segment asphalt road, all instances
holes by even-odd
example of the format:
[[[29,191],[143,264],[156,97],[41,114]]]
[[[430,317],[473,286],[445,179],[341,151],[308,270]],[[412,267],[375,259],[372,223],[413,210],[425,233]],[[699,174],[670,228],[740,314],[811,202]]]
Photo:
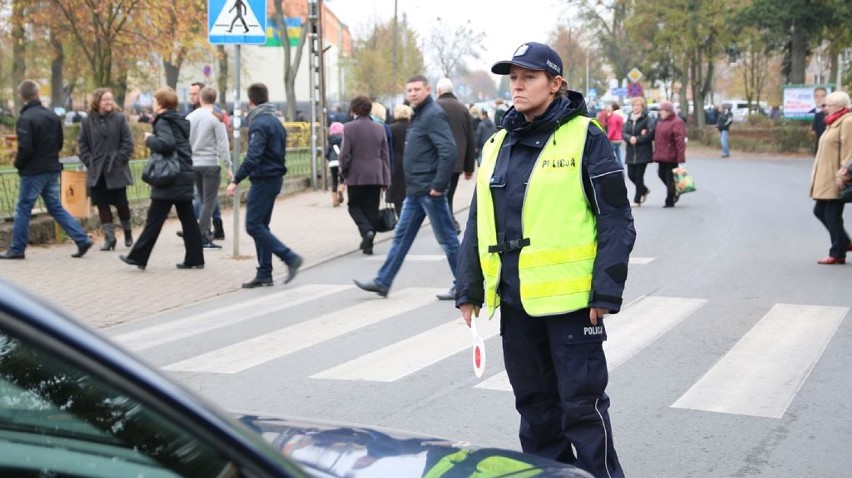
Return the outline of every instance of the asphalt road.
[[[799,159],[721,160],[709,157],[688,162],[699,191],[685,195],[674,209],[662,209],[662,188],[653,165],[645,175],[652,192],[647,203],[634,211],[638,239],[634,249],[622,313],[608,317],[611,413],[617,451],[629,477],[846,476],[852,468],[852,428],[850,352],[852,348],[852,266],[820,266],[815,261],[828,254],[828,234],[811,214],[812,202],[807,196],[811,161]],[[387,300],[354,288],[351,278],[371,279],[390,243],[377,244],[373,258],[355,253],[301,272],[293,287],[242,291],[107,330],[114,337],[184,383],[228,409],[327,419],[393,427],[493,446],[517,448],[517,417],[503,371],[497,321],[479,320],[480,334],[486,339],[487,363],[483,379],[474,378],[470,361],[470,335],[450,303],[433,299],[450,285],[451,273],[429,228],[423,228]]]

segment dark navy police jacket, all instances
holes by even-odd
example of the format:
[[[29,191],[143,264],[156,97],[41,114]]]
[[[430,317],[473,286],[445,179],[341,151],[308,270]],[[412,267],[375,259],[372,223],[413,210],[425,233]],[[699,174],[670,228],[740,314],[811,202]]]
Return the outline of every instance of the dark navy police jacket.
[[[605,308],[614,314],[620,310],[623,290],[627,275],[627,262],[635,240],[635,232],[622,169],[604,132],[591,123],[587,133],[582,165],[583,182],[588,205],[596,217],[598,241],[589,307]],[[521,215],[527,182],[538,155],[557,127],[578,116],[588,116],[583,95],[569,90],[568,98],[555,98],[545,113],[529,122],[513,108],[505,114],[502,125],[508,131],[498,155],[496,167],[491,180],[498,239],[498,243],[523,238]],[[475,193],[458,258],[456,306],[466,303],[481,305],[484,301],[484,281],[479,260],[477,236],[477,207]],[[522,309],[518,273],[518,261],[520,250],[502,253],[502,267],[498,289],[502,305]],[[554,214],[558,214],[559,204],[554,204]]]

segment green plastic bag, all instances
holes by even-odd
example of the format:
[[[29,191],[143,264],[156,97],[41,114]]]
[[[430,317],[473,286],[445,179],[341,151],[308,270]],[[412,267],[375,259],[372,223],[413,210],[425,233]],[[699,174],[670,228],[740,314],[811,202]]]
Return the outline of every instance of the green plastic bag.
[[[682,194],[690,192],[696,191],[695,182],[684,166],[679,166],[673,170],[676,190],[678,194]]]

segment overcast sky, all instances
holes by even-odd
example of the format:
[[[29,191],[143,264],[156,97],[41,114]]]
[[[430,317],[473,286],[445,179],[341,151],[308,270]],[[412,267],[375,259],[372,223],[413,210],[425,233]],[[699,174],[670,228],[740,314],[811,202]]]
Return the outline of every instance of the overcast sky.
[[[473,31],[485,33],[484,45],[486,50],[481,59],[472,64],[473,69],[485,69],[490,71],[490,66],[497,61],[509,59],[516,48],[526,41],[546,42],[550,32],[554,30],[560,16],[566,8],[561,0],[522,0],[515,2],[476,0],[396,0],[400,22],[405,12],[410,27],[419,34],[421,40],[427,38],[437,17],[441,17],[444,23],[451,26],[458,26],[470,19]],[[368,32],[367,27],[393,18],[394,0],[323,0],[325,5],[349,28],[354,38],[361,38]],[[436,65],[428,64],[431,72],[438,72]],[[429,53],[425,52],[429,63]]]

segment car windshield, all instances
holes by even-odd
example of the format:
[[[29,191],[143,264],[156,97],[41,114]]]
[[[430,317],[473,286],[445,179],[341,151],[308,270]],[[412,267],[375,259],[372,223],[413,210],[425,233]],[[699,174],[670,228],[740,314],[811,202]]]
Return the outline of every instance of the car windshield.
[[[0,447],[3,451],[0,461],[0,476],[78,476],[111,477],[120,476],[171,477],[179,476],[192,477],[228,476],[229,463],[212,448],[142,403],[122,393],[113,386],[42,348],[35,346],[0,329]]]

